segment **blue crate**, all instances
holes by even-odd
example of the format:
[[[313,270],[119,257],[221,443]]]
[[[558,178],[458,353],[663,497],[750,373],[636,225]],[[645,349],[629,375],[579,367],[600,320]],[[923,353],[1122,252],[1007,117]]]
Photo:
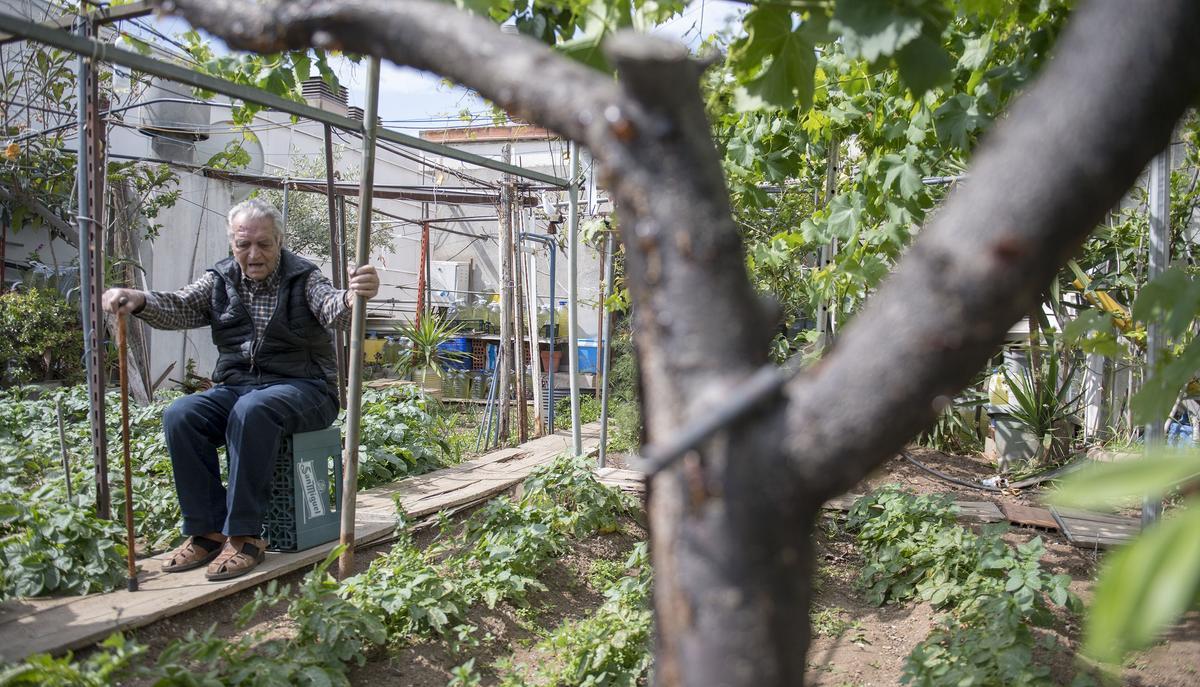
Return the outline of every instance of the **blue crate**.
[[[268,540],[268,550],[291,552],[300,551],[338,539],[340,532],[340,511],[342,503],[342,442],[339,430],[331,427],[321,430],[297,434],[283,438],[275,464],[269,504],[263,526],[263,537]]]

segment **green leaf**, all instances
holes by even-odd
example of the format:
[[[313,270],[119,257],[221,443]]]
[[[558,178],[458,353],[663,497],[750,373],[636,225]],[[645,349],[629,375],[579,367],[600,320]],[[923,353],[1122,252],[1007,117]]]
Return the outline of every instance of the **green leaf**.
[[[965,150],[970,148],[971,141],[970,136],[981,127],[985,120],[978,112],[976,99],[968,95],[961,93],[949,99],[934,112],[936,134],[941,142]]]
[[[1163,451],[1144,458],[1113,463],[1099,464],[1085,468],[1071,475],[1051,497],[1050,502],[1058,505],[1084,508],[1110,506],[1128,498],[1162,494],[1174,485],[1200,475],[1200,452]]]
[[[1147,380],[1130,401],[1135,422],[1140,423],[1164,421],[1173,409],[1179,390],[1191,380],[1200,366],[1200,338],[1192,340],[1181,355],[1160,368]]]
[[[964,40],[963,52],[958,61],[958,66],[964,70],[973,71],[981,68],[986,64],[992,49],[992,39],[990,34],[985,34],[976,38],[968,38]]]
[[[889,154],[882,158],[881,163],[886,169],[884,180],[884,189],[896,190],[902,198],[906,200],[911,198],[923,190],[922,176],[920,170],[907,159],[897,154]]]
[[[901,77],[915,97],[919,97],[934,87],[949,82],[953,65],[953,61],[937,35],[930,35],[930,32],[923,32],[920,36],[903,47],[895,56]]]
[[[768,106],[791,108],[799,104],[802,110],[811,108],[814,85],[814,75],[817,63],[810,31],[805,29],[793,30],[791,12],[779,6],[768,6],[755,9],[747,13],[745,21],[747,36],[733,45],[730,51],[730,61],[741,81],[742,92],[734,104],[743,112]]]
[[[829,26],[830,30],[841,35],[846,54],[852,58],[860,57],[870,62],[892,55],[917,38],[921,33],[923,22],[920,17],[897,13],[888,3],[871,0],[839,0]]]
[[[1177,265],[1169,269],[1142,288],[1133,306],[1133,315],[1135,319],[1144,322],[1158,321],[1162,322],[1166,336],[1170,338],[1178,337],[1186,331],[1200,310],[1200,283],[1190,277],[1183,266]]]
[[[1192,498],[1174,513],[1147,530],[1131,544],[1108,557],[1099,575],[1086,626],[1085,653],[1099,661],[1116,662],[1128,651],[1145,646],[1195,604],[1200,588],[1200,530],[1200,499]]]

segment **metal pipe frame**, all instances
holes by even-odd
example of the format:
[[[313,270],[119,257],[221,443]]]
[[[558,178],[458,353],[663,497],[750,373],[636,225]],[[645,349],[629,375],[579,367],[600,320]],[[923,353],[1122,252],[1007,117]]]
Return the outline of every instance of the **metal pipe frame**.
[[[550,301],[549,320],[551,335],[549,339],[549,363],[548,368],[554,366],[554,357],[556,337],[554,298],[555,294],[556,258],[557,244],[551,237],[520,231],[519,238],[523,241],[531,241],[542,244],[548,249],[549,257],[549,292],[548,297]],[[556,369],[547,369],[547,418],[548,434],[554,434],[554,421],[555,401],[553,392]]]
[[[99,61],[109,62],[152,75],[247,102],[251,102],[300,117],[327,124],[342,130],[363,134],[367,123],[365,115],[363,122],[284,98],[257,88],[228,81],[98,41],[66,33],[60,30],[35,23],[0,12],[0,31],[32,40]],[[373,146],[376,138],[386,140],[406,147],[560,188],[568,187],[570,182],[550,175],[494,160],[377,126],[377,120],[372,120],[369,127],[377,133],[371,136]]]

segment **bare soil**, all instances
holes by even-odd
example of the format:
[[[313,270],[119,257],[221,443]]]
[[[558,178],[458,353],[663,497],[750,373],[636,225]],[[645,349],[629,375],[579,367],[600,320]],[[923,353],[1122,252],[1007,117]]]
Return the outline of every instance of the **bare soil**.
[[[495,684],[500,677],[490,666],[506,656],[515,664],[533,665],[554,659],[536,652],[534,644],[564,621],[590,616],[604,600],[588,578],[597,561],[623,561],[630,548],[647,535],[639,524],[627,520],[620,532],[593,537],[553,564],[541,579],[548,591],[532,593],[526,606],[499,603],[495,609],[477,608],[469,615],[480,641],[470,644],[425,640],[374,651],[365,666],[351,670],[350,679],[356,685],[402,684],[417,687],[443,687],[451,678],[450,670],[472,659],[485,684]],[[862,562],[850,536],[843,531],[839,514],[830,513],[818,532],[818,555],[813,613],[814,637],[809,654],[809,683],[831,687],[898,685],[906,656],[932,629],[941,615],[926,603],[879,606],[868,605],[854,583]],[[1122,684],[1138,687],[1195,687],[1200,681],[1200,613],[1192,613],[1156,646],[1129,659],[1122,670]],[[971,489],[938,479],[900,458],[888,462],[854,490],[856,494],[893,482],[917,493],[948,493],[959,500],[1038,503],[1038,490],[998,493]],[[252,597],[247,591],[138,630],[135,639],[150,646],[152,655],[189,630],[204,631],[214,623],[220,636],[237,636],[231,618]],[[1013,546],[1040,536],[1047,547],[1043,563],[1052,571],[1071,575],[1071,588],[1087,602],[1100,554],[1074,547],[1057,531],[1015,527],[1005,537]],[[1060,631],[1052,635],[1059,649],[1039,652],[1038,660],[1051,666],[1054,683],[1069,685],[1076,671],[1075,656],[1081,635],[1080,619],[1062,615]],[[912,456],[934,469],[969,482],[993,475],[995,467],[981,457],[952,456],[925,449],[912,449]],[[246,632],[262,629],[285,636],[291,631],[281,612],[261,618]],[[362,570],[386,545],[357,554],[356,566]],[[296,573],[279,582],[296,584],[304,573]],[[621,466],[621,456],[613,455],[610,462]],[[431,534],[418,533],[418,542]]]

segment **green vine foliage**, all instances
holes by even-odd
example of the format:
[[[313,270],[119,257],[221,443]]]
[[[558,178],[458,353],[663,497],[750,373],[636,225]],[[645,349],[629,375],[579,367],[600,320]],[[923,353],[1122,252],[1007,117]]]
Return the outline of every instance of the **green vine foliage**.
[[[866,562],[858,578],[870,602],[879,605],[919,598],[948,613],[941,623],[909,654],[901,683],[931,687],[961,685],[1051,685],[1048,669],[1031,661],[1038,640],[1031,628],[1054,628],[1056,607],[1081,612],[1081,602],[1068,590],[1069,576],[1048,574],[1039,564],[1045,548],[1039,537],[1012,549],[1001,537],[1007,526],[986,526],[977,534],[957,524],[954,504],[944,496],[916,496],[891,485],[858,500],[851,509],[846,526],[855,533]]]
[[[117,523],[99,520],[93,513],[95,494],[86,390],[82,386],[58,389],[38,396],[23,386],[0,392],[0,556],[4,565],[0,577],[0,596],[33,596],[86,593],[111,589],[124,579],[125,533]],[[391,390],[368,390],[364,393],[360,477],[360,488],[391,482],[401,477],[427,472],[456,457],[439,433],[440,421],[426,411],[426,398],[411,388]],[[166,549],[180,539],[180,513],[161,424],[163,412],[175,395],[170,392],[153,404],[130,407],[131,451],[135,534],[154,551]],[[112,453],[121,443],[117,393],[108,395],[107,432],[110,444],[110,483],[113,513],[123,512],[125,496],[120,462]],[[55,416],[62,409],[73,494],[67,499],[67,475],[63,468]]]

